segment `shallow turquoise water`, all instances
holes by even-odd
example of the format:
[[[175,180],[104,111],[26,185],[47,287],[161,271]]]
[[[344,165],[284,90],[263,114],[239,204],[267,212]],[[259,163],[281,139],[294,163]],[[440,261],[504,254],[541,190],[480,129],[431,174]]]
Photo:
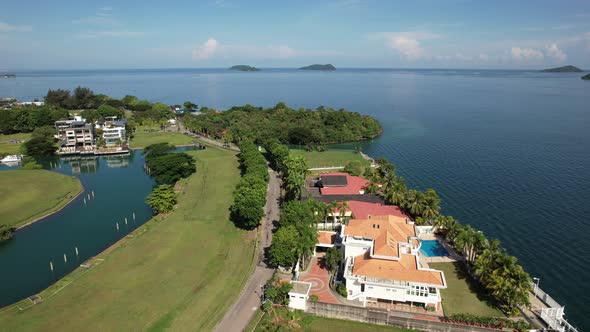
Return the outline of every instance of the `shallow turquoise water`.
[[[188,99],[202,106],[225,108],[240,104],[271,106],[282,100],[293,107],[315,107],[322,105],[347,109],[373,115],[382,122],[385,132],[379,139],[361,144],[365,152],[375,157],[385,156],[397,165],[398,171],[413,186],[420,188],[435,187],[443,199],[445,212],[482,230],[487,236],[500,239],[509,252],[516,255],[532,276],[541,277],[540,286],[565,305],[568,318],[582,330],[590,330],[590,316],[585,315],[585,307],[590,301],[590,284],[579,281],[590,278],[590,255],[579,254],[590,251],[590,242],[584,239],[590,228],[590,82],[582,81],[579,74],[552,74],[527,71],[453,70],[398,70],[354,69],[331,72],[304,72],[277,69],[251,73],[238,73],[220,69],[178,70],[69,71],[17,73],[17,80],[0,80],[0,96],[13,95],[22,99],[41,97],[48,88],[73,88],[79,85],[89,86],[98,92],[118,97],[131,94],[154,101],[181,103]]]
[[[428,257],[434,257],[447,256],[449,255],[446,249],[442,246],[438,240],[421,240],[421,245],[420,252],[424,255]]]

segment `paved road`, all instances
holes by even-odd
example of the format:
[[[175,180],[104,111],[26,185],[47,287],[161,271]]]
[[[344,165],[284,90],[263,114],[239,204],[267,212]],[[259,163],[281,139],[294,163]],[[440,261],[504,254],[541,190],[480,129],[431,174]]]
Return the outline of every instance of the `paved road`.
[[[276,173],[269,169],[270,178],[268,187],[267,200],[265,210],[266,215],[262,224],[261,236],[259,240],[259,252],[258,261],[254,272],[250,277],[242,293],[226,314],[220,323],[216,327],[215,331],[224,332],[243,331],[251,320],[255,311],[260,305],[260,294],[261,288],[272,276],[275,270],[266,266],[264,262],[264,256],[265,248],[270,246],[272,239],[273,221],[278,221],[279,213],[280,183]]]

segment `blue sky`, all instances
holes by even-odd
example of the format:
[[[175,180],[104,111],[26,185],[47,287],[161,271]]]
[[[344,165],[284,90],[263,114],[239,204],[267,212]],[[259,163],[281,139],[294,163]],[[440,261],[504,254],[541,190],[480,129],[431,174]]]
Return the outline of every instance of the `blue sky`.
[[[206,0],[202,1],[62,1],[5,1],[0,12],[0,69],[157,68],[194,67],[198,68],[225,67],[235,64],[247,64],[263,67],[296,67],[313,63],[331,63],[338,67],[453,68],[539,68],[568,64],[590,69],[590,0],[521,1],[483,0],[379,1],[375,0],[275,1]]]

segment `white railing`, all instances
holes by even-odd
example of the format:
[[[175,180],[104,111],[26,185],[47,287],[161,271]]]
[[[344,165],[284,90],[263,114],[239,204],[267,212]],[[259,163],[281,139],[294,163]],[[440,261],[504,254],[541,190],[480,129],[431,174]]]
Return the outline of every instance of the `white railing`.
[[[535,284],[533,284],[533,291],[535,296],[540,300],[549,306],[549,308],[534,308],[533,311],[537,313],[546,324],[552,329],[562,332],[578,332],[578,330],[570,324],[567,320],[563,318],[564,314],[564,306],[561,305],[556,301],[547,293],[540,288]]]

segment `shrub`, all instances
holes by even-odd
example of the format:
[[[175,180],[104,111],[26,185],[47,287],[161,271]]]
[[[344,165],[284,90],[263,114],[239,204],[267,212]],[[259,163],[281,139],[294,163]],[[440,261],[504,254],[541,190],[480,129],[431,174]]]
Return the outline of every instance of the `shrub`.
[[[344,171],[349,174],[353,176],[359,176],[364,173],[364,168],[361,162],[357,160],[355,160],[347,163],[344,168]]]
[[[338,284],[338,287],[337,285],[336,290],[341,296],[346,297],[347,297],[348,293],[347,292],[346,286],[343,284]]]
[[[15,228],[7,227],[9,226],[2,224],[4,225],[0,225],[0,241],[7,240],[11,238],[12,238],[13,234],[14,234]]]
[[[319,298],[318,295],[314,294],[312,294],[311,296],[310,294],[309,300],[313,302],[319,302]]]
[[[177,198],[173,188],[169,185],[161,185],[153,189],[154,190],[147,196],[146,203],[157,213],[164,213],[172,211],[172,210],[177,202]]]

